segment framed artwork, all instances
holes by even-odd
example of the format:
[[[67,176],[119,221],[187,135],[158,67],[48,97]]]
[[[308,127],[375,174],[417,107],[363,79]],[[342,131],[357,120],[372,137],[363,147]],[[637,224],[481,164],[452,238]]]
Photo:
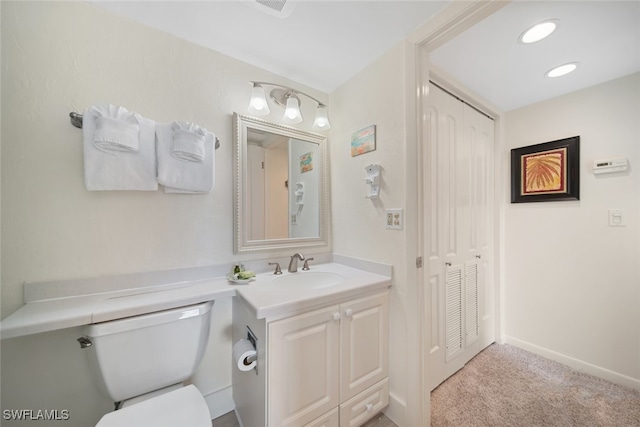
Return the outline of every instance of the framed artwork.
[[[580,136],[563,139],[520,148],[511,149],[511,203],[522,203],[531,202],[579,200],[579,148]]]
[[[313,152],[309,152],[300,156],[300,173],[304,173],[313,170]]]
[[[353,133],[351,139],[351,156],[354,157],[372,151],[376,150],[376,125],[372,125]]]

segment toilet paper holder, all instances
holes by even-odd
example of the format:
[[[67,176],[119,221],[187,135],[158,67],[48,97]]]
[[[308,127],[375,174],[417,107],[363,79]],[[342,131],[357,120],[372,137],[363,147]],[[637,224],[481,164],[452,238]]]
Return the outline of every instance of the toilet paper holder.
[[[248,325],[247,328],[247,340],[250,341],[253,347],[256,352],[255,356],[253,356],[247,357],[245,363],[250,364],[255,361],[257,362],[257,343],[258,339]],[[258,374],[258,365],[256,362],[255,369],[254,367],[257,376]]]

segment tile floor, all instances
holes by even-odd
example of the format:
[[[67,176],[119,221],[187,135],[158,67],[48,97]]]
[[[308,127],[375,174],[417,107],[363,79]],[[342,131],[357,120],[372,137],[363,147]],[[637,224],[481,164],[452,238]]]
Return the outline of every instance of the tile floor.
[[[233,411],[232,411],[217,418],[212,421],[212,427],[240,427],[239,423]]]
[[[213,420],[212,423],[212,427],[240,427],[236,417],[234,412],[232,411]],[[363,427],[398,427],[392,421],[383,414],[378,414],[380,415],[374,417],[373,419],[366,423]]]

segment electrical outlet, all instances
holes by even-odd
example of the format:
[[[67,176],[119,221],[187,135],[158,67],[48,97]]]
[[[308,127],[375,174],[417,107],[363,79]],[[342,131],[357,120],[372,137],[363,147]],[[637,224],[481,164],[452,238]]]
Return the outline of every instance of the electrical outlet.
[[[292,213],[291,216],[291,225],[297,225],[297,213]]]
[[[385,227],[386,229],[399,230],[403,229],[404,222],[403,213],[403,209],[388,209],[384,212],[386,212],[386,218]]]

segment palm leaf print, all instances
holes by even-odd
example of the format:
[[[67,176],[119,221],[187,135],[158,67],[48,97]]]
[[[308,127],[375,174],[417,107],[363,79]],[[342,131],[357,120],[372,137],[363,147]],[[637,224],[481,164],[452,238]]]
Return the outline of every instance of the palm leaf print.
[[[526,179],[525,192],[534,192],[556,190],[562,189],[563,185],[563,171],[562,164],[564,152],[561,150],[556,150],[551,152],[541,153],[527,157],[525,161],[525,175]]]

